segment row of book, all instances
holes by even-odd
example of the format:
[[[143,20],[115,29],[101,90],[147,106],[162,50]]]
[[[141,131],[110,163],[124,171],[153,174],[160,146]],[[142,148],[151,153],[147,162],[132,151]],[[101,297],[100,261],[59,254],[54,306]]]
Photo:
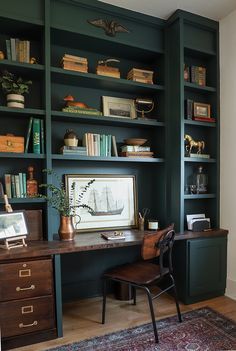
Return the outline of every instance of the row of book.
[[[189,66],[185,64],[184,67],[184,79],[185,81],[197,84],[201,86],[206,86],[206,68],[201,66]]]
[[[64,54],[61,61],[62,67],[63,69],[76,71],[86,73],[88,72],[88,62],[87,58],[82,57],[68,54]]]
[[[63,112],[76,113],[88,115],[102,115],[101,111],[98,110],[94,108],[86,107],[72,106],[67,106],[63,108],[62,109]]]
[[[29,63],[30,61],[30,41],[26,40],[21,40],[17,38],[11,38],[6,40],[6,47],[7,59],[9,60],[16,61],[24,63]]]
[[[127,79],[130,80],[142,83],[153,84],[153,77],[154,71],[138,69],[137,68],[133,68],[128,72]]]
[[[21,173],[17,174],[5,174],[4,176],[5,184],[5,188],[6,194],[8,197],[9,198],[23,198],[27,197],[27,186],[26,173]]]
[[[44,120],[42,119],[30,117],[28,125],[27,135],[25,140],[25,148],[24,152],[26,153],[31,152],[37,154],[44,154],[45,152],[44,124]]]
[[[88,157],[89,156],[98,156],[105,157],[118,156],[116,141],[116,140],[115,136],[102,134],[86,133],[85,132],[83,139],[83,144],[86,148]]]
[[[150,146],[129,145],[128,145],[122,145],[121,148],[120,156],[125,157],[153,157],[154,153],[151,150]]]

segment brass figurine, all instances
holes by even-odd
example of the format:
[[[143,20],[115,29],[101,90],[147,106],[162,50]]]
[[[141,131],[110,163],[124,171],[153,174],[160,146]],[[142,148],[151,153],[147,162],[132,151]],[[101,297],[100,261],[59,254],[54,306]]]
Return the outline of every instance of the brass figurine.
[[[98,65],[102,65],[107,66],[111,64],[112,63],[118,63],[121,61],[117,59],[110,58],[110,59],[103,60],[99,60],[98,63]]]
[[[186,134],[185,133],[184,138],[185,142],[187,143],[185,149],[186,147],[186,151],[188,154],[189,155],[191,154],[192,148],[197,148],[197,154],[201,154],[205,147],[205,142],[203,141],[195,141],[190,135]]]
[[[94,20],[87,20],[88,23],[100,28],[104,29],[106,35],[114,37],[118,31],[119,32],[130,33],[130,31],[122,25],[117,22],[113,20],[109,21],[109,20],[100,19],[96,19]]]
[[[141,98],[137,98],[133,101],[135,101],[135,107],[137,112],[141,113],[141,118],[145,118],[145,114],[152,112],[154,108],[154,103],[153,99]]]
[[[37,64],[37,62],[36,58],[32,57],[31,56],[29,63],[32,64]]]

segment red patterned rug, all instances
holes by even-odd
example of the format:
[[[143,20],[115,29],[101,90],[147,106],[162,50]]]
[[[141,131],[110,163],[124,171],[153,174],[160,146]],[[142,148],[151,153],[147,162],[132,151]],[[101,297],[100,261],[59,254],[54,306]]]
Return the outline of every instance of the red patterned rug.
[[[208,351],[231,350],[236,350],[236,323],[211,309],[207,307],[182,314],[183,318],[183,322],[179,323],[176,316],[167,318],[157,321],[157,325],[160,343],[155,344],[152,324],[146,324],[138,327],[132,328],[98,337],[86,340],[52,349],[49,351],[145,351]]]

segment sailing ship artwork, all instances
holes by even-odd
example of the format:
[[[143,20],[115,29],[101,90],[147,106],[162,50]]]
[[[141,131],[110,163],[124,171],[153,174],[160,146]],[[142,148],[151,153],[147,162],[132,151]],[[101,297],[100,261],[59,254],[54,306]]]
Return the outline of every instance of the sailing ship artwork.
[[[89,213],[93,216],[103,216],[120,215],[124,209],[124,205],[121,200],[114,200],[114,199],[111,188],[107,185],[102,189],[102,193],[100,195],[99,193],[96,189],[92,189],[90,193],[90,197],[88,203],[92,210],[88,210]]]
[[[89,207],[76,209],[76,215],[74,221],[75,227],[78,232],[109,229],[128,228],[135,227],[137,222],[136,213],[136,203],[135,180],[135,176],[117,175],[66,175],[66,179],[67,189],[71,189],[71,185],[74,184],[71,196],[72,205],[75,204],[78,197],[83,191],[89,179],[96,179],[84,193],[83,198],[83,203]],[[79,223],[76,219],[80,219]]]

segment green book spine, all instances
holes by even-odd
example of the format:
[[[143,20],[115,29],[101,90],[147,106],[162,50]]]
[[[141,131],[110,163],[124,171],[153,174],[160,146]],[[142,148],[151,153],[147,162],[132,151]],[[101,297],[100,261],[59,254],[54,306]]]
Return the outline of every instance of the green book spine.
[[[16,188],[15,179],[15,175],[11,175],[11,185],[12,197],[15,198],[16,198]]]
[[[8,60],[12,60],[11,53],[11,45],[10,40],[6,40],[6,46],[7,58]]]
[[[40,119],[36,118],[34,118],[33,121],[33,153],[38,154],[40,154]]]
[[[26,197],[27,195],[27,187],[26,184],[27,186],[26,173],[22,173],[23,185],[23,197]]]
[[[107,156],[110,157],[111,157],[111,135],[108,135],[107,137],[108,141],[107,150]]]
[[[20,194],[20,198],[23,198],[24,197],[23,190],[23,175],[20,171],[19,176],[19,184]]]
[[[9,174],[5,174],[5,189],[7,197],[10,198],[12,197],[11,180],[11,175]]]
[[[18,174],[14,176],[15,180],[16,197],[18,198],[22,197],[20,195],[20,187],[19,174]]]
[[[28,129],[26,138],[25,149],[25,153],[28,153],[29,145],[30,138],[31,134],[33,119],[33,117],[30,117],[28,125]]]
[[[40,129],[41,145],[41,153],[44,154],[45,152],[45,148],[44,133],[44,121],[42,118],[40,121]]]

